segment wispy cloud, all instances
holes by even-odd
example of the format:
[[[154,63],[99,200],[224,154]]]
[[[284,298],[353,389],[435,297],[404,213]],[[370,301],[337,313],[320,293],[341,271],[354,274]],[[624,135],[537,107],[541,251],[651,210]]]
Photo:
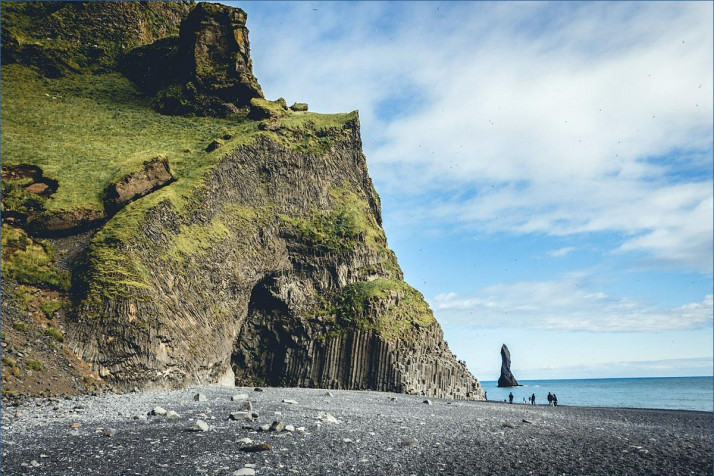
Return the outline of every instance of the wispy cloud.
[[[404,226],[453,226],[484,233],[567,235],[606,232],[621,233],[621,241],[614,251],[642,255],[653,265],[697,270],[708,274],[712,271],[712,9],[711,3],[628,2],[556,3],[366,3],[340,4],[321,2],[313,4],[284,4],[285,26],[277,36],[273,23],[265,33],[251,25],[254,48],[257,74],[268,96],[309,101],[313,110],[329,112],[360,108],[365,146],[377,186],[397,196],[387,217]]]
[[[571,247],[564,247],[558,249],[547,252],[548,256],[553,257],[562,257],[567,255],[571,253],[575,248]]]
[[[473,295],[464,296],[453,293],[440,294],[430,300],[430,304],[444,326],[472,325],[480,328],[495,327],[541,329],[548,330],[600,332],[662,331],[696,329],[710,329],[712,324],[712,295],[705,296],[702,301],[669,308],[654,306],[626,298],[622,298],[588,290],[586,279],[570,276],[561,280],[522,282],[490,286]]]

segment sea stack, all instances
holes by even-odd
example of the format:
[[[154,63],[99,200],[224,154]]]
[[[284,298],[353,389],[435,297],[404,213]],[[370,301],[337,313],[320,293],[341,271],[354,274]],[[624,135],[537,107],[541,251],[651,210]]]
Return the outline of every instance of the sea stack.
[[[503,343],[501,350],[502,363],[501,368],[501,374],[498,380],[498,387],[508,387],[519,386],[519,384],[511,372],[510,367],[511,364],[510,353],[507,346]]]

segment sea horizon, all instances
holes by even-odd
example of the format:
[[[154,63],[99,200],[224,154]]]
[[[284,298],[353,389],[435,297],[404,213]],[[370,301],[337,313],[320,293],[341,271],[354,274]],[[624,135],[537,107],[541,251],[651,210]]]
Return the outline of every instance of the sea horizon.
[[[567,379],[524,379],[519,381],[522,385],[515,387],[497,387],[497,381],[481,381],[482,388],[487,394],[490,401],[507,401],[510,392],[514,394],[514,404],[525,404],[532,393],[536,395],[536,405],[548,405],[547,393],[557,394],[559,405],[599,407],[663,409],[672,410],[687,410],[712,412],[714,405],[714,376],[689,376],[687,377],[630,377]]]

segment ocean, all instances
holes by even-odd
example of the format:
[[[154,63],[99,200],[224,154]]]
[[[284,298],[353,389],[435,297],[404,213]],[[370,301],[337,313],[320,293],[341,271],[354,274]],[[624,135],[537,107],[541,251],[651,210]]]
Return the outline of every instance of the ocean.
[[[602,379],[532,380],[519,381],[523,386],[508,388],[498,388],[496,381],[481,382],[483,389],[487,392],[489,400],[503,401],[508,398],[509,392],[513,392],[515,404],[521,404],[532,394],[536,394],[536,404],[548,405],[547,394],[551,392],[557,395],[559,405],[602,407],[619,407],[694,410],[712,412],[714,400],[714,377],[701,377],[622,378]]]

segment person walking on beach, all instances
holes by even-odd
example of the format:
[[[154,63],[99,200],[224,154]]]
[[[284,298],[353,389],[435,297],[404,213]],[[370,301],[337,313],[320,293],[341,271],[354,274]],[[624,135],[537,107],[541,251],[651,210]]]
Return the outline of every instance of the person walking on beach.
[[[531,405],[535,405],[535,400],[536,398],[534,392],[531,396]]]
[[[549,406],[552,406],[553,402],[553,397],[551,393],[549,391],[547,398],[547,399]]]
[[[557,406],[558,402],[557,397],[554,393],[552,397],[553,401],[553,405],[556,406]]]
[[[513,402],[514,397],[511,391],[509,394],[509,404],[512,404]]]

